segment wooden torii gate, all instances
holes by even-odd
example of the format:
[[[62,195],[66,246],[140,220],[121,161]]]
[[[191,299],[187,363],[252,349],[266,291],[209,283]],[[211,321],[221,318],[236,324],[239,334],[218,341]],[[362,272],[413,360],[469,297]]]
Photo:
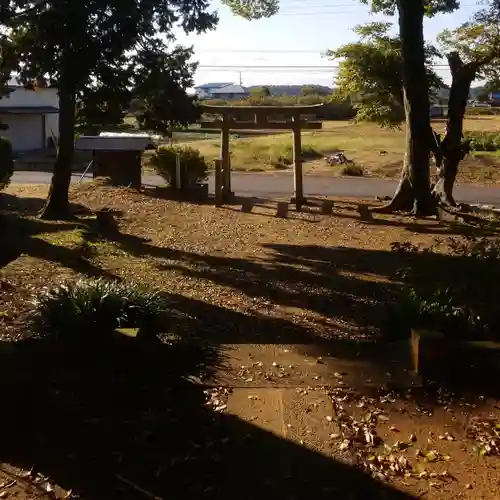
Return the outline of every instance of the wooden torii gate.
[[[316,105],[274,106],[231,106],[201,105],[202,112],[214,115],[221,115],[222,119],[201,122],[201,127],[207,129],[221,129],[220,163],[222,168],[223,186],[223,197],[228,198],[231,194],[231,174],[229,144],[229,138],[230,130],[293,130],[294,197],[290,201],[296,205],[298,211],[306,202],[303,191],[303,183],[301,129],[322,129],[322,122],[301,119],[301,115],[315,114],[322,104]],[[285,120],[272,119],[273,115],[281,116]]]

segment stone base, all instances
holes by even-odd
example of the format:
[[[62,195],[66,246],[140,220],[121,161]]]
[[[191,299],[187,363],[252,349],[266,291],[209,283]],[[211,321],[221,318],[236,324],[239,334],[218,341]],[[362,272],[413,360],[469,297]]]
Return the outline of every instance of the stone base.
[[[447,339],[442,333],[422,330],[412,330],[411,341],[411,350],[414,372],[424,380],[444,383],[448,386],[454,386],[461,389],[475,387],[479,387],[486,393],[488,388],[494,384],[496,390],[497,381],[500,376],[500,343],[485,341],[464,341]]]
[[[190,200],[203,201],[208,200],[209,194],[209,187],[208,183],[201,183],[190,187],[183,193],[186,198]]]
[[[446,345],[447,343],[443,334],[436,332],[421,330],[411,330],[411,351],[413,366],[413,370],[416,375],[422,376],[431,375],[435,372],[436,366],[440,366],[446,357],[447,353]]]

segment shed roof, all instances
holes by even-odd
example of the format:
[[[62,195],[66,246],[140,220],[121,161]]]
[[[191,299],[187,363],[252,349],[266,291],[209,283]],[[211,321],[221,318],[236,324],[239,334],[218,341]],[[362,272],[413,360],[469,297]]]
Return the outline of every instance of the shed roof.
[[[195,87],[195,89],[217,89],[228,86],[233,85],[233,82],[216,82],[214,83],[208,83],[200,85]]]
[[[156,147],[149,136],[82,136],[75,141],[75,150],[98,151],[143,151],[147,149],[153,149]]]
[[[4,106],[0,105],[0,114],[50,114],[59,113],[59,108],[52,106]]]
[[[247,91],[243,86],[230,84],[230,85],[219,88],[212,90],[212,94],[245,94],[248,92]]]

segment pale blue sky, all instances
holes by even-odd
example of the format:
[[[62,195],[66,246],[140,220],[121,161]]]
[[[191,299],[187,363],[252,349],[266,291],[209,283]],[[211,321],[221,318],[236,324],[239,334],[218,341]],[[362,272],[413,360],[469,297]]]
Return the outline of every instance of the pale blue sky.
[[[384,20],[382,16],[370,15],[368,7],[355,0],[282,0],[281,12],[273,18],[256,21],[246,21],[236,17],[225,7],[221,6],[218,0],[213,0],[213,8],[219,11],[220,21],[216,30],[199,36],[180,34],[178,38],[180,43],[193,45],[200,68],[196,75],[196,84],[221,81],[237,82],[241,74],[243,85],[276,84],[300,84],[309,83],[332,85],[335,72],[315,69],[245,69],[244,66],[320,66],[334,64],[321,56],[321,52],[357,39],[352,29],[355,25],[377,20]],[[452,14],[438,16],[433,19],[426,20],[425,31],[427,40],[435,40],[436,36],[442,29],[455,27],[468,19],[477,8],[478,0],[462,0],[462,6],[460,10]],[[229,66],[238,67],[215,71],[203,66]],[[446,68],[440,68],[439,72],[447,80],[448,74]],[[270,52],[274,50],[290,52]]]

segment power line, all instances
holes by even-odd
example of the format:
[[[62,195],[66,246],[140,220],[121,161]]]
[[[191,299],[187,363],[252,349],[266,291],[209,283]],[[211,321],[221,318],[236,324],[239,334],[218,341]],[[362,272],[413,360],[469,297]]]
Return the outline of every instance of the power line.
[[[339,4],[335,3],[331,3],[329,0],[325,3],[321,3],[317,6],[324,7],[357,7],[357,5],[353,5],[354,2],[348,3]],[[304,6],[304,0],[287,0],[286,5],[290,5],[296,4],[300,6]],[[459,8],[473,6],[479,6],[483,4],[480,1],[475,3],[461,3]],[[312,7],[317,5],[311,5]],[[318,1],[322,0],[315,0]]]
[[[226,49],[218,48],[210,49],[196,48],[196,52],[223,53],[294,53],[317,54],[321,54],[329,50],[324,48],[315,50],[311,49]]]
[[[361,5],[345,4],[334,4],[306,5],[302,2],[299,2],[295,5],[291,5],[291,9],[280,11],[278,15],[283,16],[314,15],[338,15],[351,14],[359,12],[372,12],[367,5],[364,9]],[[479,8],[483,5],[479,3],[473,3],[471,4],[461,4],[459,9],[468,8]]]
[[[338,67],[338,65],[331,66],[323,65],[263,65],[248,65],[244,64],[238,65],[210,65],[202,64],[198,67],[208,69],[226,68],[231,69],[288,69],[322,69],[329,70],[334,69]]]
[[[323,65],[244,65],[246,64],[238,65],[210,65],[202,64],[197,67],[200,69],[232,69],[236,70],[241,69],[261,69],[265,70],[284,69],[300,69],[304,70],[311,69],[315,70],[317,69],[330,71],[339,68],[339,65],[337,64],[331,66]],[[436,68],[448,68],[448,65],[444,64],[432,64],[431,67]]]

